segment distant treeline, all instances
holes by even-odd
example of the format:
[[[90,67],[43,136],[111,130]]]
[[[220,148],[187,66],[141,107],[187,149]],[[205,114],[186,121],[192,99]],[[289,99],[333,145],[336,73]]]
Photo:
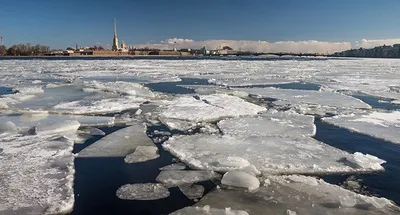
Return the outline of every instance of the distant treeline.
[[[14,45],[8,48],[4,45],[0,45],[0,56],[38,56],[43,55],[49,52],[51,47],[38,44],[36,45],[32,45],[28,43],[26,44],[20,44]]]
[[[336,52],[330,56],[339,57],[356,57],[377,58],[400,58],[400,44],[394,44],[396,45],[390,46],[385,45],[368,49],[361,48],[357,49],[353,49],[340,52]]]

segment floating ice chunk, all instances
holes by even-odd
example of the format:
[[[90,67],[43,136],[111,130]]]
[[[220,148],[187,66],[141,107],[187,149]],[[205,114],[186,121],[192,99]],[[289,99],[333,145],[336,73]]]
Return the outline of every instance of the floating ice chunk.
[[[168,170],[166,171],[161,171],[159,175],[157,176],[156,181],[164,184],[169,187],[180,186],[180,185],[189,184],[205,181],[217,178],[221,178],[219,174],[212,171],[208,171],[186,170]]]
[[[196,124],[192,122],[186,121],[185,120],[173,119],[162,117],[160,117],[159,120],[171,130],[175,130],[184,131],[188,130],[196,126]]]
[[[99,89],[108,91],[121,93],[130,95],[134,96],[147,97],[155,97],[155,94],[148,88],[141,85],[141,84],[129,82],[115,81],[117,82],[101,82],[94,81],[90,84],[91,83],[86,84],[92,87]]]
[[[249,94],[254,95],[260,96],[264,98],[271,98],[290,101],[291,103],[298,104],[303,104],[301,103],[310,104],[314,104],[328,106],[336,107],[343,108],[341,107],[350,108],[362,108],[369,109],[372,107],[367,104],[356,98],[333,92],[322,91],[300,90],[281,89],[271,88],[232,88],[235,90],[245,92]]]
[[[186,165],[182,163],[174,163],[169,165],[168,165],[161,168],[158,169],[160,170],[182,170],[186,169]]]
[[[64,121],[57,122],[51,123],[40,123],[36,126],[35,130],[36,134],[41,135],[45,135],[59,133],[63,133],[72,132],[72,133],[76,132],[81,125],[78,121],[74,120],[66,120]]]
[[[79,157],[124,157],[129,154],[133,152],[138,146],[155,146],[151,139],[147,136],[145,132],[146,128],[143,124],[136,123],[131,126],[117,131],[106,136],[85,148],[79,153]]]
[[[169,215],[249,215],[246,211],[240,210],[231,210],[230,208],[222,209],[210,208],[209,206],[206,206],[202,207],[187,207],[174,212]]]
[[[370,197],[358,194],[335,185],[329,184],[322,180],[318,180],[318,185],[309,184],[308,182],[316,179],[309,179],[305,176],[290,176],[268,176],[268,186],[262,186],[255,192],[249,192],[245,190],[235,189],[216,189],[208,193],[194,206],[202,207],[207,206],[213,208],[223,208],[230,207],[237,210],[244,209],[250,214],[285,214],[289,211],[294,211],[298,214],[321,214],[334,215],[338,214],[351,215],[359,215],[370,214],[374,215],[383,214],[398,214],[400,210],[393,202],[383,198]],[[353,202],[355,197],[356,203],[352,208]],[[375,207],[373,203],[377,203]]]
[[[162,117],[176,119],[199,122],[200,121],[212,121],[227,117],[238,116],[253,115],[266,110],[265,108],[256,105],[245,101],[237,97],[224,94],[217,94],[213,95],[209,95],[201,96],[199,100],[188,96],[180,97],[166,104],[161,114]]]
[[[371,168],[366,169],[349,165],[342,161],[351,154],[310,138],[305,137],[297,138],[269,137],[242,137],[223,135],[225,136],[201,134],[187,136],[173,136],[162,145],[165,149],[193,168],[207,170],[221,171],[238,170],[241,165],[231,165],[238,162],[227,162],[229,157],[237,157],[246,160],[252,165],[262,172],[271,174],[294,173],[323,173],[346,172],[356,172],[371,171]],[[375,171],[380,171],[384,169],[376,167]]]
[[[0,146],[3,150],[0,156],[0,190],[0,214],[30,214],[34,215],[51,214],[61,214],[66,213],[72,210],[74,203],[73,181],[74,179],[74,157],[72,153],[73,145],[73,141],[53,141],[47,136],[43,135],[39,136],[35,135],[7,134],[0,134]]]
[[[156,159],[160,156],[158,153],[158,148],[155,146],[137,146],[134,153],[127,155],[124,160],[127,163],[133,163],[144,162]]]
[[[293,80],[285,79],[275,79],[262,77],[250,78],[247,76],[248,77],[230,78],[210,79],[209,81],[210,83],[214,83],[218,85],[224,85],[233,87],[236,86],[243,86],[262,85],[283,84],[293,83],[294,81]]]
[[[0,133],[9,132],[11,132],[17,129],[17,127],[14,123],[9,121],[4,121],[6,122],[0,122]]]
[[[347,161],[359,167],[366,169],[379,169],[379,168],[383,169],[384,168],[380,165],[387,162],[386,161],[378,158],[378,157],[368,154],[363,154],[359,152],[355,152],[355,153],[347,157]]]
[[[292,175],[286,179],[293,183],[297,183],[306,184],[312,186],[316,186],[320,184],[319,182],[320,182],[319,180],[313,177],[307,177],[296,175]]]
[[[31,112],[33,113],[28,112],[21,115],[6,115],[0,116],[0,121],[4,120],[5,121],[10,121],[16,124],[17,127],[21,130],[35,126],[38,124],[52,124],[64,121],[77,121],[83,126],[110,126],[114,124],[115,117],[91,116],[85,116],[63,115],[49,115],[48,112]]]
[[[139,108],[141,103],[142,103],[148,100],[138,97],[126,96],[128,97],[112,98],[105,99],[99,100],[94,100],[86,101],[88,100],[75,101],[58,104],[53,107],[54,111],[58,112],[74,114],[84,114],[105,113],[120,112],[120,111],[132,109]]]
[[[296,215],[298,214],[294,211],[289,209],[286,211],[286,215]]]
[[[192,185],[183,185],[179,186],[180,191],[189,199],[197,199],[202,197],[204,193],[205,189],[202,185],[198,185],[194,184]]]
[[[264,115],[260,115],[256,117],[245,117],[230,119],[226,119],[218,122],[218,126],[222,131],[225,134],[244,136],[284,136],[288,137],[293,136],[314,136],[316,132],[316,127],[314,123],[314,117],[310,116],[302,115],[294,113],[280,112],[269,112]]]
[[[128,200],[156,200],[166,198],[170,195],[168,188],[164,187],[162,184],[152,183],[147,183],[143,184],[127,184],[120,187],[116,192],[116,196],[121,199]]]
[[[373,112],[369,114],[346,115],[342,115],[333,117],[322,118],[323,121],[331,124],[364,134],[374,137],[379,138],[395,143],[400,144],[400,111],[394,111],[392,112]]]
[[[260,183],[258,179],[253,175],[249,174],[245,172],[237,171],[230,171],[226,173],[225,173],[221,181],[222,184],[229,186],[239,187],[246,188],[250,190],[252,190],[257,189],[260,185]]]

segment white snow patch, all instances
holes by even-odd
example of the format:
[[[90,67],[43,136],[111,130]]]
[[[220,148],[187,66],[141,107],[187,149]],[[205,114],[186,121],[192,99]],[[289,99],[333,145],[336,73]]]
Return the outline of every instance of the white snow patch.
[[[384,168],[380,165],[387,162],[386,161],[378,158],[378,157],[368,154],[363,154],[359,152],[355,152],[355,153],[347,157],[347,161],[359,167],[366,169],[375,169]]]

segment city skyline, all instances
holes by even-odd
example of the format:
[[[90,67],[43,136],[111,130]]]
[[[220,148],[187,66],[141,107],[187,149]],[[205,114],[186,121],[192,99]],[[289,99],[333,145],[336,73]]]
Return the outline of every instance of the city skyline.
[[[57,2],[46,0],[36,2],[24,1],[23,3],[6,0],[0,3],[0,32],[3,36],[5,45],[9,45],[21,43],[44,44],[56,48],[74,47],[76,43],[86,46],[99,45],[111,48],[113,37],[113,18],[118,19],[118,36],[120,42],[124,41],[130,46],[145,47],[145,46],[166,48],[177,47],[197,48],[203,46],[213,48],[226,45],[238,49],[257,51],[289,51],[332,52],[361,47],[368,48],[385,44],[389,45],[400,43],[400,29],[395,24],[400,21],[400,17],[395,9],[400,7],[400,2],[387,0],[376,2],[371,0],[347,2],[343,0],[332,2],[319,2],[315,0],[311,0],[300,2],[292,0],[284,2],[251,0],[246,2],[237,0],[225,1],[208,1],[190,2],[174,0],[167,3],[160,0],[150,2],[118,0],[110,6],[110,1],[98,1],[90,0],[83,3],[74,0],[67,2]]]

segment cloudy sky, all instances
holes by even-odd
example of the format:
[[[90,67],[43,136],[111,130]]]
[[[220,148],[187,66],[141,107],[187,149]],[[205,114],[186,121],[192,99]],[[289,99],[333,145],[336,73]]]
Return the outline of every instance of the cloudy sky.
[[[388,45],[400,43],[400,0],[337,0],[333,1],[317,0],[157,0],[73,0],[65,1],[43,0],[38,1],[26,0],[0,0],[0,32],[4,37],[5,45],[20,43],[47,44],[54,48],[63,48],[77,44],[84,46],[101,45],[106,47],[111,44],[113,34],[112,24],[114,16],[118,23],[118,37],[129,45],[168,48],[198,48],[205,46],[210,49],[228,45],[235,49],[270,52],[332,52],[361,47],[367,48],[385,44]]]

